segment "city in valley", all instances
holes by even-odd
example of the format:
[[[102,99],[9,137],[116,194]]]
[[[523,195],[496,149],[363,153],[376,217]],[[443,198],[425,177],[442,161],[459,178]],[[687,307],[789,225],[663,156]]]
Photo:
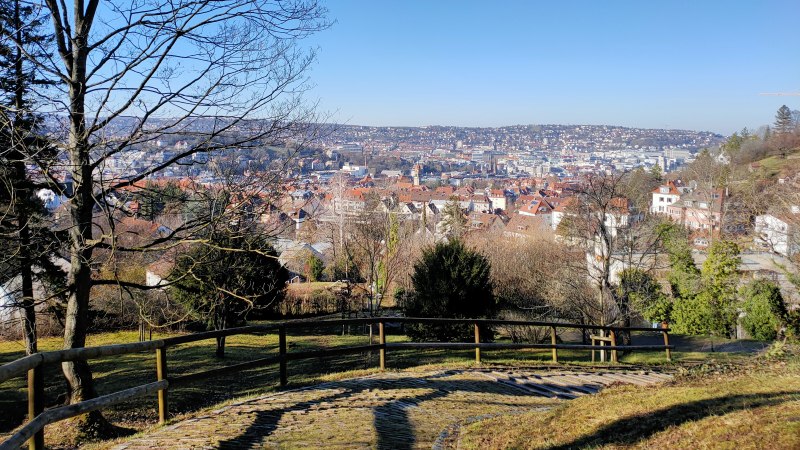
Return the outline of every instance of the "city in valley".
[[[253,0],[2,0],[0,12],[0,450],[253,448],[412,449],[735,448],[800,449],[800,62],[797,55],[798,0],[751,2],[553,2]]]

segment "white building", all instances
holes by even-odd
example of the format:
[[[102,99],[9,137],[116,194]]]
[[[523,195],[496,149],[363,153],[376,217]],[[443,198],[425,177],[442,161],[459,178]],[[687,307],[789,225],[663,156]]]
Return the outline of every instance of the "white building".
[[[500,209],[504,210],[504,211],[508,209],[508,202],[504,191],[500,189],[493,189],[489,191],[489,199],[491,203],[491,207],[494,209]]]
[[[368,172],[367,166],[362,166],[354,165],[348,162],[346,162],[343,166],[341,170],[346,173],[348,173],[351,177],[356,178],[360,178],[366,176]]]
[[[766,214],[757,216],[755,220],[755,235],[754,242],[759,247],[784,256],[790,257],[800,252],[800,230],[798,226],[800,222],[800,207],[793,206],[790,214]]]
[[[673,182],[670,181],[666,184],[660,186],[654,190],[652,192],[651,213],[656,214],[668,214],[668,207],[680,199],[680,192]]]

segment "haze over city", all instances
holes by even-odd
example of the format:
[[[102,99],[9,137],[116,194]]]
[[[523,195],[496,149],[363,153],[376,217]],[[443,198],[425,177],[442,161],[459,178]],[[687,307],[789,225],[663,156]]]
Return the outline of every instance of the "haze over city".
[[[484,2],[403,2],[341,1],[326,5],[337,22],[329,29],[314,36],[313,43],[319,46],[318,61],[310,75],[315,86],[308,97],[319,100],[321,109],[333,113],[332,121],[361,125],[406,126],[445,125],[472,126],[500,126],[531,123],[619,125],[648,128],[680,128],[729,134],[745,126],[757,128],[784,102],[793,109],[800,107],[800,96],[763,96],[759,93],[800,93],[800,58],[796,58],[796,19],[800,14],[800,3],[793,1],[743,2],[538,2],[516,1],[489,5]]]
[[[796,56],[799,1],[547,1],[218,0],[2,0],[0,4],[0,406],[0,449],[341,448],[407,449],[738,448],[800,449],[800,96],[800,61]]]

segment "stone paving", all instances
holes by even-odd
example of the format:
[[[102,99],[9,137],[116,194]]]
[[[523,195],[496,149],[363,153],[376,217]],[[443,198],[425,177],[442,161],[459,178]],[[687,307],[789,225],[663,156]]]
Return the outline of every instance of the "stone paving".
[[[501,414],[512,414],[537,408],[546,409],[568,399],[596,392],[603,387],[615,383],[649,384],[667,380],[671,376],[649,372],[558,372],[492,369],[466,369],[420,372],[388,372],[354,379],[324,383],[304,388],[281,392],[240,402],[167,426],[117,445],[112,448],[131,450],[159,448],[193,449],[292,448],[371,448],[400,449],[446,447],[460,423]]]

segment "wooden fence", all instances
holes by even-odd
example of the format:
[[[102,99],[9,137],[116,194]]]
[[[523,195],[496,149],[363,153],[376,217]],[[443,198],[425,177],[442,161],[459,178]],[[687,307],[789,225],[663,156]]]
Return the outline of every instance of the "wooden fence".
[[[669,361],[673,347],[669,343],[669,329],[605,327],[601,326],[548,322],[485,319],[392,318],[371,318],[315,321],[296,320],[193,334],[151,341],[37,353],[0,366],[0,383],[27,374],[28,422],[4,442],[0,444],[0,450],[19,449],[27,441],[30,450],[44,449],[44,426],[145,395],[157,394],[159,423],[164,424],[168,417],[168,392],[170,388],[215,376],[275,364],[279,365],[279,381],[281,386],[287,385],[287,365],[288,361],[374,351],[379,351],[379,369],[385,369],[387,352],[393,349],[475,349],[475,363],[481,363],[481,349],[552,349],[552,362],[558,363],[558,349],[591,350],[593,360],[595,351],[611,351],[611,362],[617,362],[616,351],[649,350],[664,350]],[[59,364],[66,361],[83,360],[141,352],[154,352],[156,363],[156,381],[73,404],[44,410],[44,386],[43,367],[48,364]],[[185,343],[236,335],[275,332],[279,334],[279,355],[257,359],[228,366],[175,377],[169,377],[166,350]],[[365,325],[377,325],[379,344],[361,345],[300,352],[287,352],[286,331],[290,329],[330,326]],[[386,343],[385,323],[465,324],[474,326],[474,342],[418,342]],[[496,325],[549,327],[551,339],[550,343],[507,343],[481,342],[480,329]],[[620,332],[653,331],[663,334],[664,345],[617,345],[616,338]],[[557,343],[556,329],[600,330],[601,336],[592,336],[593,345]]]

